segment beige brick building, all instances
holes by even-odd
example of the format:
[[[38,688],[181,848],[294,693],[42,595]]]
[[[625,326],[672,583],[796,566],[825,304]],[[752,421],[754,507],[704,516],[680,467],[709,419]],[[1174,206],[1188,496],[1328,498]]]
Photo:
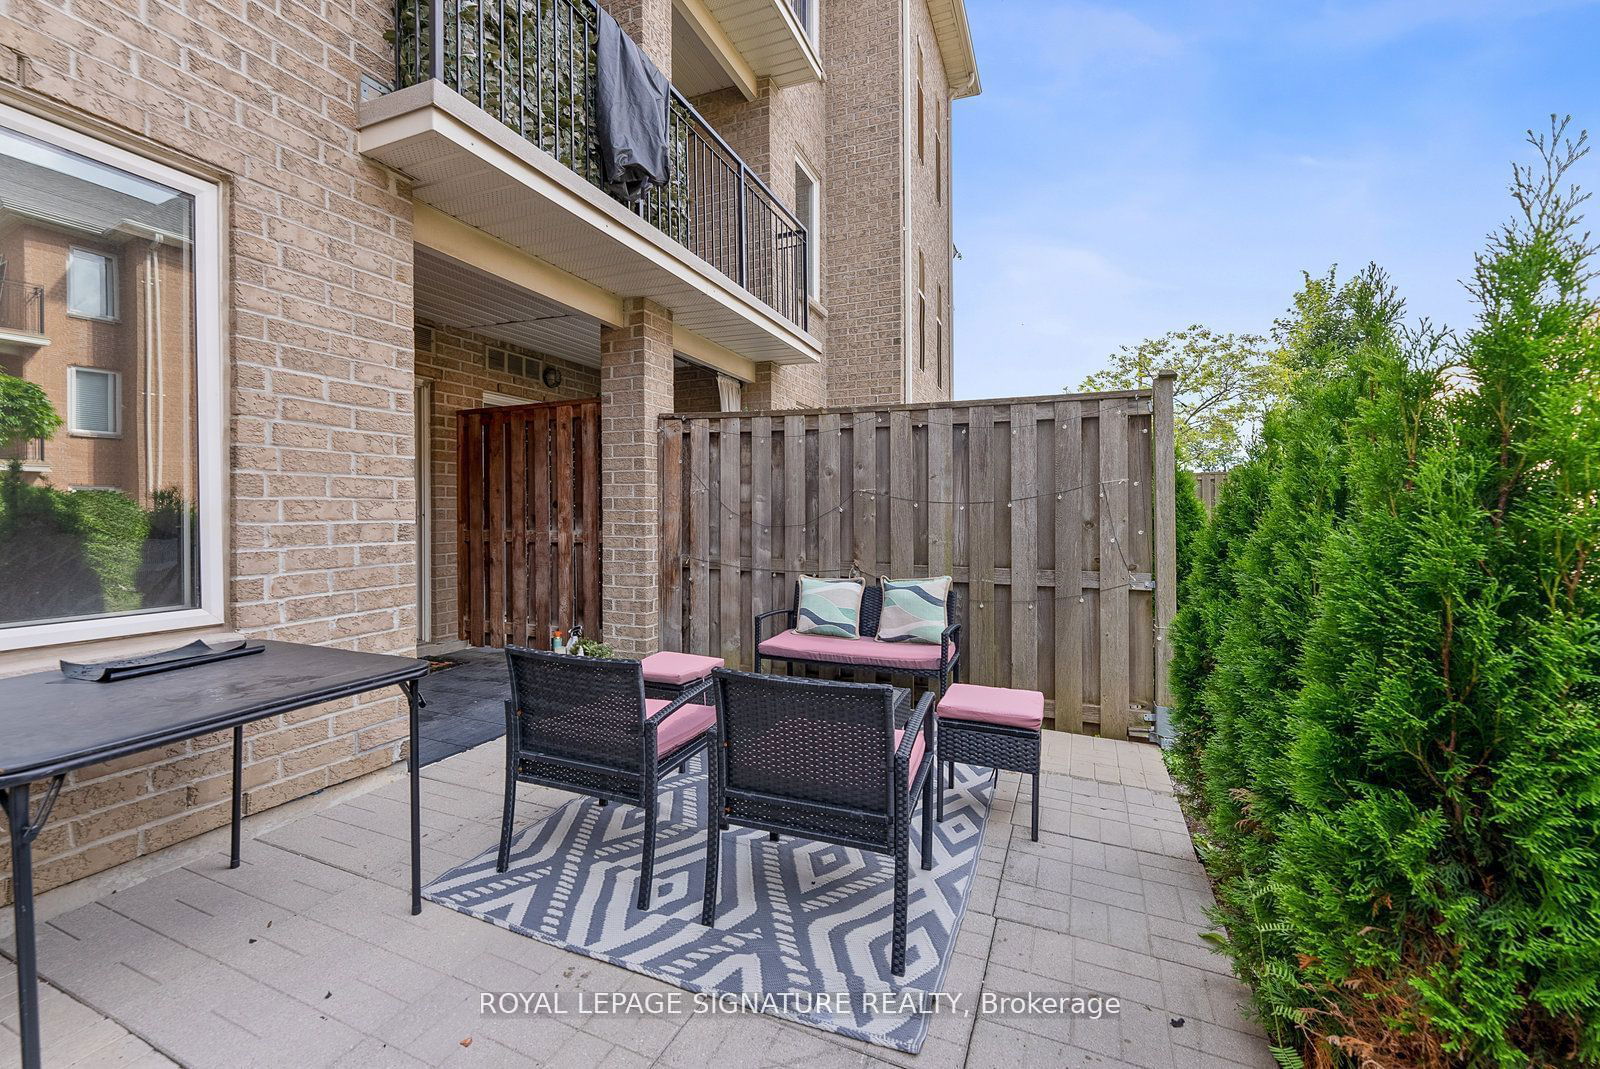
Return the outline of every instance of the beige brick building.
[[[607,7],[676,86],[670,107],[675,179],[640,205],[628,206],[598,188],[583,58],[556,72],[475,67],[481,49],[431,56],[426,20],[453,2],[164,0],[0,0],[0,167],[34,198],[0,197],[0,372],[36,386],[66,422],[50,436],[1,443],[11,497],[0,494],[0,675],[233,633],[404,654],[462,645],[471,569],[461,560],[464,488],[459,412],[599,398],[598,481],[601,631],[629,654],[658,647],[657,418],[668,411],[795,408],[947,398],[951,383],[950,104],[979,86],[962,0],[622,0]],[[230,741],[222,734],[72,774],[35,855],[44,890],[226,824]],[[287,715],[247,729],[244,769],[250,813],[389,766],[403,757],[401,701],[381,693]],[[486,31],[544,45],[494,53],[546,57],[579,48],[550,26],[594,25],[590,0],[541,0],[521,23]]]

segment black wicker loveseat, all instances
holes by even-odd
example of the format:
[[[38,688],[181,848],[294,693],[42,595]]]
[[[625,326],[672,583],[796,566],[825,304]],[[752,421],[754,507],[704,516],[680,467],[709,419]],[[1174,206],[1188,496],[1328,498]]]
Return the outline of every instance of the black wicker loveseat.
[[[868,583],[863,590],[860,613],[860,638],[850,639],[796,633],[799,584],[795,584],[795,602],[790,607],[756,615],[753,631],[757,644],[753,670],[761,673],[763,660],[810,665],[869,670],[876,673],[894,673],[938,682],[938,693],[942,694],[951,682],[960,682],[960,595],[952,588],[948,596],[946,623],[939,644],[877,641],[883,593],[878,583]],[[765,638],[763,624],[781,616],[786,629]]]

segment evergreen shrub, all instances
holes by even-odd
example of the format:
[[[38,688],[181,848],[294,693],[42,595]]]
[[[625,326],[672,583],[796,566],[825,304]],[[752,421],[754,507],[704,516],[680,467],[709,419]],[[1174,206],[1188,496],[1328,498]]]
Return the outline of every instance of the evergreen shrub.
[[[1393,289],[1373,271],[1342,287],[1308,284],[1290,324],[1307,372],[1289,400],[1269,415],[1249,462],[1229,474],[1214,514],[1196,539],[1174,630],[1175,750],[1172,761],[1218,893],[1216,939],[1233,958],[1286,1066],[1521,1066],[1600,1063],[1600,615],[1594,554],[1600,539],[1600,320],[1588,287],[1595,250],[1579,226],[1582,198],[1566,180],[1587,146],[1554,123],[1534,167],[1515,170],[1516,215],[1479,256],[1471,286],[1479,307],[1477,325],[1461,339],[1400,329]]]

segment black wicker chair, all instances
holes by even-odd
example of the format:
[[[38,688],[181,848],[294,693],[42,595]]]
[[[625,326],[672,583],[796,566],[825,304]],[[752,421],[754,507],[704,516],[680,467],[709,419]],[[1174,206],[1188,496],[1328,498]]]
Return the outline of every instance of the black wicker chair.
[[[714,715],[697,701],[710,691],[711,680],[687,687],[669,702],[646,698],[640,662],[569,656],[508,645],[507,654],[513,699],[506,702],[506,784],[497,871],[508,869],[517,781],[535,784],[639,806],[645,813],[644,842],[638,903],[640,910],[650,907],[657,815],[656,786],[666,772],[709,747],[716,730]],[[685,717],[669,726],[668,719]]]
[[[950,682],[961,682],[959,638],[961,633],[960,596],[952,587],[947,603],[947,622],[941,636],[936,663],[930,657],[921,666],[902,663],[904,654],[933,650],[930,644],[877,642],[876,638],[882,606],[882,590],[878,583],[869,581],[864,588],[860,616],[860,640],[831,639],[823,643],[842,652],[848,651],[849,659],[837,659],[831,656],[797,655],[783,648],[794,643],[789,637],[796,627],[800,584],[795,587],[795,602],[791,607],[758,614],[753,620],[756,648],[753,669],[760,673],[763,660],[782,661],[791,669],[795,663],[897,674],[938,682],[938,693],[942,695]],[[784,618],[784,631],[763,638],[763,623],[778,617]]]
[[[712,672],[717,691],[718,745],[712,778],[712,811],[721,817],[710,821],[702,923],[711,926],[716,918],[721,829],[731,823],[768,830],[774,839],[781,833],[893,855],[895,863],[891,968],[893,975],[904,975],[908,893],[910,817],[921,794],[921,866],[932,869],[934,794],[937,762],[933,695],[926,693],[913,709],[908,694],[890,686],[759,675],[720,668]],[[923,744],[918,766],[909,766],[919,737]]]

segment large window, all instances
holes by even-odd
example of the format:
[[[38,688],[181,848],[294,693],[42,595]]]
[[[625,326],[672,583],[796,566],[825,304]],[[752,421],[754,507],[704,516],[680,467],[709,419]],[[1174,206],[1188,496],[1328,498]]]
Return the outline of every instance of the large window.
[[[68,308],[70,315],[113,321],[117,316],[117,261],[111,256],[73,247],[69,252],[67,274]]]
[[[37,297],[39,343],[13,341],[0,351],[0,650],[221,623],[223,405],[220,386],[217,187],[10,107],[0,106],[0,251],[7,286]]]
[[[71,434],[92,436],[113,437],[120,435],[120,377],[117,372],[83,367],[68,368],[68,428]]]
[[[795,199],[796,213],[807,230],[806,264],[808,297],[819,298],[821,293],[820,281],[821,217],[820,190],[817,178],[797,159],[795,167]]]

